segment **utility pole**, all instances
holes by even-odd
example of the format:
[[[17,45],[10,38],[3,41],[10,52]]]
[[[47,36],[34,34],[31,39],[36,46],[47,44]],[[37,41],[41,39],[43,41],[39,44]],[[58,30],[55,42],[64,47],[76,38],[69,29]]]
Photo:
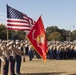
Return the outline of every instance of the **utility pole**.
[[[70,30],[72,29],[69,29],[68,32],[68,40],[70,44],[71,38],[71,31]]]
[[[76,26],[73,26],[73,32],[75,27]]]

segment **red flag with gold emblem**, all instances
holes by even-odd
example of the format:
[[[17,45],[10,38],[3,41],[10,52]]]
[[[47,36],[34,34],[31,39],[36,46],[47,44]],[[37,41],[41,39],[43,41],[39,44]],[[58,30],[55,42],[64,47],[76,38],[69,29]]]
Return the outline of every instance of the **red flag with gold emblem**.
[[[45,60],[46,60],[46,57],[47,45],[45,34],[45,31],[43,22],[41,18],[41,15],[38,20],[35,24],[34,26],[31,30],[27,36],[27,37],[32,44],[35,49],[40,56]]]

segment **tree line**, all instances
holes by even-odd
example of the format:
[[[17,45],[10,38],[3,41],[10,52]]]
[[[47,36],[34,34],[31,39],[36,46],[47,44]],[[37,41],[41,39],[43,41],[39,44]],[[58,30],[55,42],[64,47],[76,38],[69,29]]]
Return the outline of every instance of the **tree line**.
[[[16,39],[23,40],[24,40],[26,35],[26,32],[22,31],[18,31],[10,30],[7,31],[7,30],[6,26],[4,24],[0,24],[0,39],[5,40],[7,40],[7,33],[8,31],[8,39],[13,40],[18,40]]]
[[[54,40],[55,41],[72,41],[76,40],[76,30],[71,31],[71,30],[60,29],[56,26],[51,26],[47,27],[45,31],[47,40],[50,41]],[[16,31],[8,30],[9,39],[18,40],[16,39],[23,40],[24,40],[26,36],[27,33],[24,31]],[[0,39],[5,40],[7,39],[7,30],[5,25],[4,24],[0,24]]]

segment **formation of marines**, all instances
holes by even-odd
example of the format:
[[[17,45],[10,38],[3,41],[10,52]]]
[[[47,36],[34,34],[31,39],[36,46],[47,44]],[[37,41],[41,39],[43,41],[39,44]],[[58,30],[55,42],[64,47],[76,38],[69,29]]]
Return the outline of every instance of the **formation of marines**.
[[[3,75],[8,75],[9,69],[9,63],[10,65],[10,75],[20,75],[20,73],[21,75],[20,70],[22,59],[23,57],[24,59],[26,54],[27,55],[29,56],[29,59],[31,62],[35,55],[37,57],[35,58],[40,58],[39,54],[35,51],[31,44],[26,40],[24,41],[19,41],[21,42],[15,41],[17,42],[13,41],[9,41],[7,42],[1,41],[0,44],[0,58],[3,62]],[[52,43],[48,44],[48,52],[46,53],[47,55],[47,59],[58,59],[56,60],[63,59],[75,59],[76,57],[76,43],[65,43],[62,42],[58,43]],[[15,68],[16,65],[16,70]],[[25,62],[25,59],[24,60]]]
[[[48,49],[49,47],[48,52],[48,58],[51,59],[75,59],[76,57],[76,43],[72,43],[74,42],[70,43],[69,42],[67,43],[57,43],[51,44],[53,43],[49,44]]]
[[[4,42],[2,41],[0,44],[0,59],[2,60],[3,64],[3,75],[8,75],[9,69],[9,64],[10,66],[10,75],[14,75],[18,74],[17,75],[21,74],[20,71],[21,64],[22,60],[21,62],[22,59],[22,55],[24,58],[24,55],[27,54],[27,50],[26,49],[26,53],[25,54],[24,48],[24,47],[28,48],[26,47],[26,43],[24,42],[16,42],[12,41]],[[15,69],[15,65],[16,67],[16,72]],[[17,74],[15,74],[15,73],[16,73]]]

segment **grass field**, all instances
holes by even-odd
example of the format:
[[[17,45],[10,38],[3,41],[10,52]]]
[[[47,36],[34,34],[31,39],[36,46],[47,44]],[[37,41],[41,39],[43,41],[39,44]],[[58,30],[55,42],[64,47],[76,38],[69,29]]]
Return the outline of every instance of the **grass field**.
[[[35,59],[35,58],[31,61],[30,62],[28,57],[26,57],[26,62],[22,62],[21,71],[22,74],[20,75],[76,75],[76,60],[50,60],[48,58],[46,62],[45,62],[41,59]]]
[[[22,62],[21,67],[21,75],[76,75],[76,60],[50,60],[48,58],[46,62],[45,62],[41,59],[37,59],[35,58],[31,61],[29,61],[29,57],[27,55],[26,57],[26,62]],[[2,75],[2,74],[1,73],[1,75]],[[9,73],[9,75],[10,75],[10,74]]]

